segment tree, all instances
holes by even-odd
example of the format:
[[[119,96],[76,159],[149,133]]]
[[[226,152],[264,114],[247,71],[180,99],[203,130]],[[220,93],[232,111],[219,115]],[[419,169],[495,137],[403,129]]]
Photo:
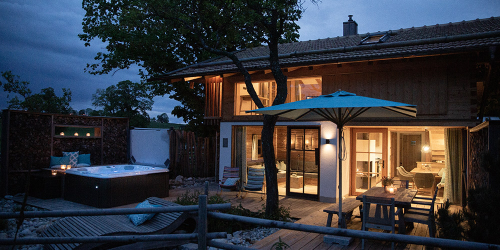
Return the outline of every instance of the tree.
[[[99,53],[95,59],[100,60],[101,64],[93,64],[88,67],[96,73],[106,73],[116,68],[126,68],[137,62],[153,75],[167,72],[204,59],[212,55],[224,56],[231,59],[245,79],[247,90],[258,108],[264,107],[251,83],[251,76],[244,65],[232,52],[266,43],[269,48],[269,66],[277,84],[277,93],[273,105],[284,103],[287,95],[286,77],[281,70],[278,58],[278,43],[296,41],[298,37],[298,26],[295,22],[300,18],[303,10],[301,0],[215,0],[211,1],[195,0],[172,0],[168,1],[158,0],[117,1],[107,2],[95,0],[84,0],[83,7],[87,11],[84,21],[84,33],[80,37],[88,45],[95,37],[110,43],[107,47],[108,54]],[[277,117],[265,115],[262,133],[263,156],[265,161],[267,191],[266,212],[268,216],[277,211],[279,206],[274,150],[272,138]],[[159,90],[168,93],[182,89],[174,87],[175,83],[157,84]],[[195,105],[201,105],[205,102],[195,102],[193,110],[199,110]],[[188,108],[185,113],[178,109],[179,114],[190,113]],[[176,94],[187,96],[180,91]],[[185,98],[186,103],[190,103],[189,98]],[[186,88],[187,84],[179,83]],[[195,86],[193,93],[198,91]]]
[[[20,76],[13,75],[11,71],[2,72],[2,76],[5,80],[4,82],[0,81],[0,86],[3,86],[4,92],[13,93],[19,95],[23,99],[19,99],[17,95],[8,101],[10,109],[21,109],[36,112],[54,113],[69,114],[74,112],[70,105],[72,93],[69,89],[63,88],[63,97],[58,97],[52,87],[42,89],[40,93],[36,94],[32,94],[32,92],[29,88],[29,82],[25,81],[20,81]]]
[[[149,123],[149,116],[147,111],[152,109],[153,101],[153,96],[146,86],[126,80],[127,81],[122,81],[105,89],[98,89],[94,95],[93,93],[92,102],[93,106],[103,108],[102,115],[117,117],[128,117],[129,119],[130,126],[141,127],[147,127]]]
[[[157,116],[157,121],[160,123],[169,123],[169,118],[167,114],[166,113],[162,113],[162,114]]]

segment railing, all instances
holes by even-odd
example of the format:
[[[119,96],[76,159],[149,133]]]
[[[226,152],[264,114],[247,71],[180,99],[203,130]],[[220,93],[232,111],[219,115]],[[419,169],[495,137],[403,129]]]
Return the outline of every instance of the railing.
[[[4,212],[0,213],[0,218],[18,218],[79,216],[102,215],[132,214],[145,213],[190,212],[198,211],[198,233],[186,234],[164,235],[138,235],[116,236],[74,237],[58,237],[42,238],[36,237],[15,239],[0,239],[0,245],[39,244],[70,243],[92,243],[115,242],[131,243],[149,241],[163,241],[198,240],[198,249],[206,249],[207,246],[211,246],[226,249],[251,249],[245,247],[228,244],[211,240],[217,238],[226,238],[226,232],[208,233],[208,229],[207,220],[208,216],[218,219],[247,223],[262,226],[332,235],[344,236],[385,241],[398,242],[454,249],[500,249],[500,245],[436,238],[407,235],[382,233],[366,231],[318,226],[309,225],[255,218],[241,216],[207,211],[230,209],[231,203],[207,205],[208,181],[205,184],[205,194],[199,196],[199,205],[167,207],[142,208],[103,209],[81,210],[53,211],[27,211],[22,214],[19,212]]]
[[[76,210],[56,211],[36,211],[14,212],[0,212],[0,219],[15,218],[32,218],[78,216],[122,215],[129,214],[160,213],[179,212],[194,212],[198,211],[198,233],[186,234],[164,235],[135,235],[113,236],[68,237],[49,237],[45,238],[37,237],[30,237],[15,239],[0,239],[0,245],[48,244],[77,243],[94,243],[115,242],[130,243],[150,241],[166,241],[197,240],[199,249],[206,249],[207,243],[207,239],[224,238],[228,237],[226,232],[207,233],[207,215],[209,210],[226,210],[231,207],[231,203],[207,205],[207,195],[199,195],[199,205],[164,207],[140,208],[101,209]]]

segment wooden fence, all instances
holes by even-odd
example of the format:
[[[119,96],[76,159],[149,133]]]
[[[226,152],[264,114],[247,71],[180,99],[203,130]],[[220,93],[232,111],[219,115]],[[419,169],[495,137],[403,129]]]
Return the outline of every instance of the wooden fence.
[[[170,146],[170,172],[172,179],[179,175],[186,177],[211,177],[216,176],[216,170],[218,170],[219,154],[218,148],[219,144],[219,134],[213,137],[202,138],[200,137],[196,137],[194,133],[181,130],[169,130]]]

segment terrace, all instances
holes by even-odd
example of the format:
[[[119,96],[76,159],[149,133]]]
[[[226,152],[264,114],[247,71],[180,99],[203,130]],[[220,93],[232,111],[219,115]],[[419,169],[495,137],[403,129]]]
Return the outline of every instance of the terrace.
[[[278,242],[279,238],[293,249],[345,249],[346,247],[337,244],[329,243],[324,243],[323,238],[324,234],[306,232],[284,229],[282,229],[261,240],[253,243],[250,248],[259,249],[270,249],[272,245]],[[295,223],[325,227],[327,219],[327,214],[322,210],[333,204],[314,201],[280,196],[280,206],[289,207],[291,217],[298,219]],[[60,198],[52,199],[38,199],[30,196],[27,203],[31,205],[51,210],[92,209],[93,207],[80,204],[64,200]],[[261,199],[262,195],[259,193],[250,193],[243,199],[236,197],[237,191],[223,191],[222,196],[234,206],[241,204],[245,208],[255,212],[261,210],[265,201]],[[198,191],[203,192],[203,187],[197,186],[189,186],[170,190],[170,196],[163,199],[173,201],[188,191],[191,192]],[[428,226],[417,223],[412,230],[405,233],[411,235],[428,237]],[[368,240],[365,242],[367,250],[375,247],[378,249],[389,249],[392,243],[373,240]],[[396,249],[424,249],[426,246],[420,245],[396,243]],[[348,225],[348,229],[360,230],[362,226],[360,218],[353,218]],[[361,239],[354,238],[347,248],[350,249],[361,249]],[[216,183],[209,184],[209,196],[217,194],[218,188]],[[136,207],[137,203],[116,207],[118,208],[131,208]],[[19,196],[12,198],[20,203],[23,197]],[[356,209],[353,215],[359,215],[359,211]],[[376,232],[382,232],[382,230],[369,230]],[[333,221],[338,220],[334,214]],[[332,223],[332,227],[336,227],[336,223]],[[454,209],[459,209],[459,207],[454,207]]]

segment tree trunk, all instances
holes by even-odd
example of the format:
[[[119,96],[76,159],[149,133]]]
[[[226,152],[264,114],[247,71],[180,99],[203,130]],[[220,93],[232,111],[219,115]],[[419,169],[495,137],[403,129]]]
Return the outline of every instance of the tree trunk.
[[[278,211],[279,205],[279,200],[277,180],[277,173],[273,141],[274,142],[273,138],[274,130],[277,119],[277,117],[275,116],[264,115],[264,119],[262,133],[262,150],[265,167],[266,187],[266,192],[267,196],[266,201],[266,216],[269,218]]]

